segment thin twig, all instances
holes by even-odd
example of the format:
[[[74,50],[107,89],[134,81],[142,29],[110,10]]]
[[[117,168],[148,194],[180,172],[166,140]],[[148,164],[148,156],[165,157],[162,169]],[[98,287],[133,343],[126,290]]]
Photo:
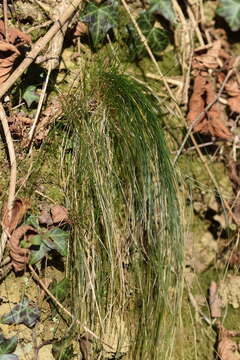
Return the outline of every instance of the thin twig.
[[[1,84],[0,93],[0,99],[6,93],[15,82],[24,72],[35,59],[37,56],[44,48],[47,44],[62,27],[75,12],[76,12],[82,1],[83,0],[73,0],[72,2],[63,14],[53,25],[45,35],[36,42],[33,48],[19,66],[7,80],[7,81]]]
[[[46,27],[52,24],[54,22],[51,20],[49,20],[41,24],[34,26],[30,28],[26,31],[27,34],[32,32],[36,30],[41,28]]]
[[[9,129],[7,117],[5,111],[3,107],[2,102],[0,102],[0,118],[2,125],[7,145],[7,147],[9,155],[11,170],[10,171],[10,180],[8,193],[7,212],[7,216],[11,221],[11,217],[13,202],[14,202],[16,186],[17,170],[16,158],[15,151],[10,131]],[[4,251],[8,237],[8,234],[7,229],[4,228],[4,223],[3,225],[3,231],[1,236],[0,251],[0,264],[2,259]]]
[[[8,9],[7,0],[3,0],[3,13],[4,19],[5,35],[5,39],[7,43],[9,39],[8,34],[8,15],[7,13]]]
[[[36,113],[32,126],[29,132],[28,139],[29,137],[29,145],[27,145],[31,148],[33,138],[39,118],[44,100],[47,88],[48,85],[51,72],[51,68],[49,65],[47,75],[44,83],[42,89]],[[31,149],[30,151],[31,153]]]

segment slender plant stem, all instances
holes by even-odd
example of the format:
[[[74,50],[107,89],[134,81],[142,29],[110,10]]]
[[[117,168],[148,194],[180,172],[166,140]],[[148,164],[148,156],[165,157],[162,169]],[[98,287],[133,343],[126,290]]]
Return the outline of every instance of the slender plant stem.
[[[31,151],[31,147],[33,138],[38,122],[45,96],[51,72],[51,68],[50,65],[48,68],[48,72],[44,83],[42,89],[38,105],[36,114],[34,120],[34,121],[28,135],[29,141],[30,153]]]
[[[23,61],[19,66],[7,80],[7,81],[1,84],[0,93],[0,98],[6,93],[15,82],[23,73],[35,59],[39,53],[43,50],[46,45],[62,27],[77,10],[83,0],[73,0],[72,2],[63,14],[53,25],[45,35],[37,41],[31,50]]]
[[[7,117],[5,111],[3,107],[2,102],[0,102],[0,118],[2,125],[7,145],[10,161],[11,170],[10,171],[10,180],[8,193],[7,212],[7,216],[10,220],[11,218],[12,208],[15,196],[16,184],[17,172],[17,168],[15,151],[10,131],[9,129]],[[8,234],[7,229],[4,228],[4,224],[2,224],[3,227],[3,231],[1,236],[0,251],[0,263],[1,263],[4,251],[8,237]]]
[[[5,39],[8,43],[9,38],[8,40],[8,21],[7,10],[8,12],[7,0],[3,0],[3,11],[4,19],[5,35]]]

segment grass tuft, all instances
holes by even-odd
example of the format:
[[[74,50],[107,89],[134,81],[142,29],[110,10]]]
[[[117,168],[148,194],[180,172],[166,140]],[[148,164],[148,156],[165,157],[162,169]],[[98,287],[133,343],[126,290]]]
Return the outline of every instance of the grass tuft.
[[[124,75],[115,67],[108,64],[108,72],[99,62],[82,71],[78,85],[70,93],[65,105],[65,115],[62,123],[65,130],[62,153],[66,199],[73,217],[73,229],[69,260],[72,286],[73,310],[83,325],[87,326],[105,341],[92,347],[93,353],[113,353],[117,356],[127,352],[128,358],[143,359],[170,358],[181,295],[183,257],[182,250],[183,246],[180,219],[180,209],[177,197],[177,186],[175,172],[171,163],[161,126],[161,112],[154,98],[144,86]]]

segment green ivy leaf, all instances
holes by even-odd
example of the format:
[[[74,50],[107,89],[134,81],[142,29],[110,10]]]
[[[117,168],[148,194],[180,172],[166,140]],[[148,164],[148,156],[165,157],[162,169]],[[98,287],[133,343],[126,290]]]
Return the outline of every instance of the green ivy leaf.
[[[150,0],[150,5],[149,12],[153,14],[157,14],[161,15],[166,19],[172,24],[176,23],[176,17],[173,9],[171,0]]]
[[[30,215],[26,220],[25,223],[32,226],[37,230],[39,231],[40,229],[38,218],[34,215]]]
[[[49,238],[53,241],[54,245],[54,247],[53,248],[61,254],[59,255],[66,256],[67,256],[67,241],[65,241],[69,238],[69,234],[66,232],[58,228],[54,228],[54,229],[48,232],[48,234]]]
[[[142,32],[146,38],[149,46],[154,54],[158,54],[165,49],[169,42],[168,34],[165,30],[154,27],[155,20],[154,16],[147,11],[142,12],[137,20],[137,22]],[[129,25],[130,41],[129,47],[132,54],[133,58],[140,58],[148,54],[144,45],[139,37],[139,36],[135,29]]]
[[[222,17],[226,20],[232,31],[236,31],[240,30],[240,0],[220,0],[220,4],[216,11],[218,15]]]
[[[33,236],[32,235],[30,245],[35,245],[35,246],[39,245],[40,247],[42,240],[42,236],[38,234]],[[29,240],[28,243],[29,245]],[[22,245],[22,242],[21,243]]]
[[[108,0],[103,3],[99,5],[95,4],[91,2],[87,4],[84,12],[85,14],[81,17],[81,21],[88,24],[89,30],[90,35],[94,46],[95,47],[102,42],[109,30],[117,26],[118,24],[117,19],[118,21],[118,0]]]
[[[40,316],[40,311],[38,307],[30,305],[29,302],[28,298],[25,296],[20,303],[15,306],[10,312],[2,316],[0,320],[2,324],[24,324],[28,327],[30,328],[34,327],[37,321],[39,320]]]
[[[25,90],[22,97],[26,102],[28,107],[30,107],[31,106],[33,102],[37,102],[37,104],[39,100],[39,96],[36,92],[37,86],[33,85],[29,85]]]
[[[6,354],[11,353],[16,349],[17,345],[17,337],[15,336],[12,337],[7,339],[7,338],[4,337],[3,334],[0,334],[0,354]]]
[[[29,262],[32,266],[33,265],[42,260],[51,249],[50,247],[46,245],[46,243],[42,241],[38,250],[32,250],[31,253],[29,260]]]

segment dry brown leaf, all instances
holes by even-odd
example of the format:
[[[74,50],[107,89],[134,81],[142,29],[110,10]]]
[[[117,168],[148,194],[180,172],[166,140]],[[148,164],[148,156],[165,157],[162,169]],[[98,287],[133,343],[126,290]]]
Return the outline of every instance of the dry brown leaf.
[[[221,40],[218,40],[213,43],[211,48],[207,50],[207,52],[205,54],[199,55],[194,56],[193,61],[193,65],[192,63],[193,68],[204,69],[204,68],[211,69],[216,69],[219,65],[219,59],[221,47]]]
[[[4,204],[3,211],[3,221],[2,221],[4,226],[10,234],[14,231],[17,226],[22,220],[27,211],[30,207],[30,202],[26,199],[16,198],[13,205],[11,218],[10,220],[8,215],[7,208],[7,204]]]
[[[220,360],[240,360],[240,355],[238,351],[238,347],[237,343],[232,340],[228,338],[223,338],[223,339],[219,341],[217,349],[218,355]]]
[[[31,44],[31,36],[30,36],[27,34],[26,34],[14,27],[9,27],[8,30],[8,42],[18,47],[23,45],[26,44]],[[5,38],[5,29],[4,22],[2,21],[0,21],[0,40],[6,39]]]
[[[0,84],[4,82],[10,75],[15,61],[20,54],[20,53],[17,48],[13,45],[2,40],[1,42],[0,40]]]
[[[238,81],[236,79],[232,79],[228,81],[224,87],[226,92],[229,96],[233,96],[234,97],[240,95],[240,87]]]
[[[78,37],[84,34],[88,33],[88,26],[84,23],[80,21],[78,21],[78,23],[76,25],[75,30],[73,35],[77,37]]]
[[[199,132],[205,134],[209,134],[215,137],[218,137],[224,139],[228,139],[232,136],[230,132],[221,121],[222,115],[217,102],[215,102],[207,113],[204,113],[203,114],[205,107],[210,104],[214,101],[216,97],[216,93],[213,84],[205,77],[198,75],[195,79],[194,83],[193,92],[189,102],[189,112],[187,116],[187,120],[189,124],[192,124],[200,114],[203,113],[202,115],[198,122],[194,126],[193,128],[195,132]]]
[[[231,111],[240,113],[240,95],[234,97],[232,97],[228,99],[228,104],[231,110]]]
[[[54,224],[58,223],[69,222],[68,215],[67,209],[63,206],[57,205],[55,205],[50,208],[52,219]]]
[[[215,102],[211,107],[207,114],[208,122],[208,129],[207,133],[209,133],[213,136],[218,137],[223,139],[227,139],[231,138],[231,134],[230,132],[221,121],[221,113],[220,111],[218,102]],[[207,100],[207,105],[211,104],[214,100],[216,97],[216,93],[213,85],[210,81],[206,86]]]
[[[209,303],[211,314],[212,317],[215,318],[221,317],[221,301],[218,295],[218,287],[216,283],[217,282],[211,281],[209,292]]]
[[[21,238],[30,231],[31,232],[36,233],[35,229],[32,227],[28,225],[22,225],[15,230],[14,230],[11,237],[9,241],[10,251],[10,255],[12,260],[12,264],[15,271],[17,272],[22,271],[26,268],[26,264],[28,263],[28,259],[30,251],[29,249],[21,248],[19,245]]]
[[[41,213],[38,219],[40,224],[43,224],[48,226],[53,225],[53,221],[51,216],[48,210],[44,209],[41,212]]]
[[[207,79],[203,77],[199,74],[195,79],[194,83],[193,92],[189,102],[189,112],[187,118],[188,123],[190,123],[194,122],[196,118],[200,115],[200,113],[204,111],[204,101],[203,97],[202,97],[205,91],[205,86]],[[202,118],[203,119],[204,118],[204,114],[203,113]]]
[[[239,331],[233,331],[225,329],[219,320],[216,324],[218,335],[218,341],[217,350],[218,356],[220,360],[240,360],[240,355],[238,351],[238,347],[237,343],[232,340],[231,341],[231,337],[239,336],[240,335]]]
[[[17,29],[12,27],[8,28],[8,43],[5,39],[5,31],[4,22],[0,20],[0,84],[7,80],[11,73],[13,69],[14,64],[17,58],[20,54],[20,51],[18,50],[22,45],[31,43],[31,37]]]

